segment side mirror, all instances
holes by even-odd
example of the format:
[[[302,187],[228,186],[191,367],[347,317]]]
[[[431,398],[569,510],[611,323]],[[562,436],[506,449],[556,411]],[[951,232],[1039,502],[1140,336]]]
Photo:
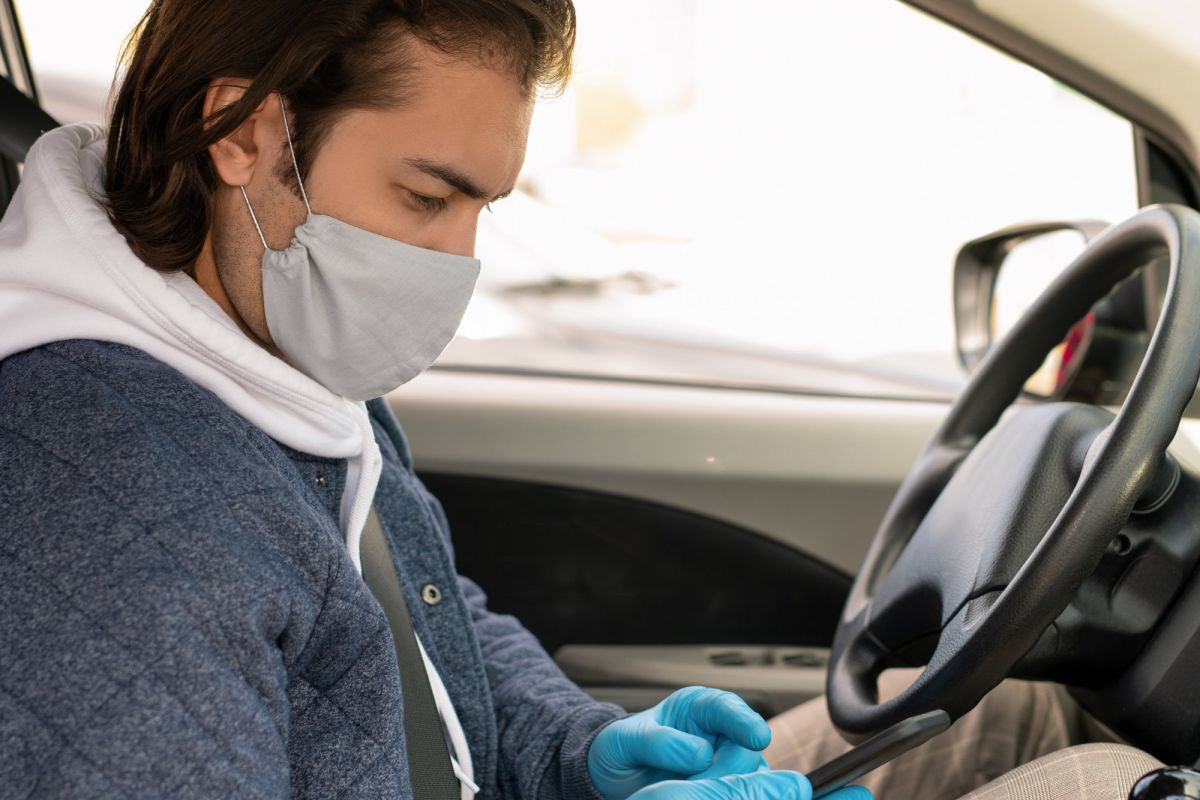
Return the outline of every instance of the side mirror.
[[[976,368],[996,342],[1000,340],[1041,293],[1086,247],[1109,224],[1099,221],[1027,223],[1008,227],[968,242],[960,249],[955,262],[953,293],[958,357],[963,366],[969,373]],[[1065,392],[1084,359],[1094,326],[1094,315],[1090,314],[1072,328],[1065,340],[1048,355],[1043,365],[1026,383],[1025,392],[1043,398],[1058,398]]]

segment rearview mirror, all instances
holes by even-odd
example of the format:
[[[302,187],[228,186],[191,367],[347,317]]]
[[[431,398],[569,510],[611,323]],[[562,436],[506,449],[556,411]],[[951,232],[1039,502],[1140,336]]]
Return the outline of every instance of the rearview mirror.
[[[1042,292],[1085,248],[1090,241],[1107,227],[1107,222],[1086,221],[1030,223],[1005,228],[969,242],[960,249],[956,260],[954,278],[954,305],[958,356],[967,372],[974,371],[995,343],[1008,332]],[[1041,368],[1030,377],[1025,386],[1027,394],[1043,398],[1060,398],[1081,366],[1094,329],[1094,316],[1090,314],[1071,329],[1066,338],[1048,354]]]

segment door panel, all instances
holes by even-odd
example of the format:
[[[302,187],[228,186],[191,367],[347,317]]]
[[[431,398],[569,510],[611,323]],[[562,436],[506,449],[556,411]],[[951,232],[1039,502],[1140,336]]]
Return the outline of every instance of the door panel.
[[[717,520],[657,504],[585,490],[512,481],[424,473],[422,477],[446,509],[454,535],[458,570],[484,587],[492,610],[516,615],[541,641],[569,676],[596,697],[634,709],[648,707],[679,686],[705,684],[736,691],[764,715],[775,714],[818,693],[823,684],[827,650],[850,583],[850,576],[779,542]]]
[[[441,372],[434,369],[389,397],[410,438],[418,468],[448,509],[460,571],[482,583],[495,609],[514,613],[539,635],[570,677],[594,695],[634,710],[652,705],[680,686],[704,683],[739,692],[763,714],[774,714],[819,692],[824,683],[823,645],[827,645],[849,575],[856,568],[890,496],[947,407],[936,404],[810,397]],[[1200,469],[1200,422],[1185,419],[1170,451],[1186,466]],[[716,454],[718,469],[704,455]]]
[[[593,696],[626,707],[646,708],[660,701],[675,688],[691,685],[717,686],[735,692],[767,718],[818,695],[824,691],[828,650],[821,648],[678,646],[590,646],[570,645],[557,650],[556,657],[559,665]]]
[[[774,540],[710,518],[656,504],[582,490],[504,480],[423,474],[424,481],[445,507],[453,532],[458,570],[485,588],[491,609],[518,616],[551,653],[568,644],[617,645],[698,645],[712,642],[828,646],[851,581],[846,574]]]
[[[434,370],[394,393],[389,398],[410,439],[418,470],[445,507],[452,526],[459,570],[482,585],[494,610],[516,614],[539,637],[571,678],[597,697],[635,709],[648,707],[679,686],[701,683],[739,692],[764,715],[777,713],[820,692],[824,682],[824,659],[850,580],[896,487],[947,409],[940,403],[826,397]]]
[[[948,408],[944,403],[863,399],[440,371],[435,368],[388,397],[410,439],[418,469],[426,473],[507,479],[587,489],[654,502],[720,520],[773,539],[851,574],[857,569],[889,499]]]

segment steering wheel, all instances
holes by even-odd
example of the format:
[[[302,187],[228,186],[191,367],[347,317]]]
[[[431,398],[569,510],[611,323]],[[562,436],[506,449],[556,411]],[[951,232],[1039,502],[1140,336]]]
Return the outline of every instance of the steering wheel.
[[[916,714],[942,709],[956,719],[969,711],[1031,651],[1054,653],[1054,622],[1089,575],[1154,480],[1200,376],[1200,214],[1180,206],[1156,206],[1146,209],[1096,238],[1035,303],[982,363],[901,485],[874,538],[852,588],[835,636],[827,682],[827,698],[832,720],[848,739],[862,738]],[[1152,260],[1166,256],[1170,275],[1163,309],[1130,392],[1117,413],[1075,403],[1023,404],[1004,414],[1045,356],[1113,288]],[[876,679],[886,667],[925,664],[920,676],[900,695],[881,702]]]

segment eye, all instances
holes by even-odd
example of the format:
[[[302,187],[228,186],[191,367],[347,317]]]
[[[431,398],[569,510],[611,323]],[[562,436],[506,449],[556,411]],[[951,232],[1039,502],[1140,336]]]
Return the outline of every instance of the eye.
[[[444,211],[448,204],[447,198],[427,196],[408,190],[409,193],[420,210],[431,213]]]

